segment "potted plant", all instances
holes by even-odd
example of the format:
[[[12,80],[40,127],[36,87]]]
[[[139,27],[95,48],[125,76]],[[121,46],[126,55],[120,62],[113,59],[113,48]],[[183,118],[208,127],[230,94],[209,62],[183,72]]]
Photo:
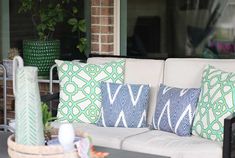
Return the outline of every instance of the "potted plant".
[[[20,3],[19,13],[30,13],[32,17],[32,21],[34,26],[37,33],[37,40],[23,40],[23,55],[24,61],[26,65],[37,66],[39,70],[39,76],[48,76],[50,68],[54,63],[54,60],[59,58],[60,52],[60,44],[59,40],[53,39],[53,34],[57,28],[58,24],[65,22],[71,27],[71,31],[78,34],[86,31],[85,23],[85,19],[79,19],[78,14],[78,9],[75,4],[77,0],[62,0],[58,1],[54,0],[45,1],[41,0],[21,0]],[[76,47],[82,52],[86,49],[86,39],[81,37],[79,42]]]
[[[7,77],[12,77],[13,73],[13,67],[12,69],[13,65],[13,59],[14,57],[19,55],[19,50],[16,48],[11,48],[8,53],[8,57],[7,59],[3,59],[3,64],[6,69]]]

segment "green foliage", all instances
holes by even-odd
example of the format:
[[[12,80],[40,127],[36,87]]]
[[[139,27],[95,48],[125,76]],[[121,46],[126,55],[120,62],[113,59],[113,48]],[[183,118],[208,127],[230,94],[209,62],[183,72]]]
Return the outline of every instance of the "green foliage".
[[[41,106],[42,108],[42,117],[43,121],[44,129],[48,129],[50,127],[49,122],[58,119],[56,117],[52,117],[52,113],[49,111],[48,106],[48,105],[44,103],[43,102]]]
[[[86,38],[80,38],[80,42],[77,46],[77,47],[80,51],[81,52],[82,52],[87,49],[87,43],[88,43]]]
[[[20,7],[18,11],[20,13],[30,13],[32,16],[32,21],[34,25],[37,32],[37,34],[40,40],[49,40],[53,37],[53,33],[58,25],[59,24],[65,22],[71,27],[71,31],[79,36],[82,32],[85,33],[86,29],[85,20],[79,18],[79,9],[75,6],[78,6],[76,4],[77,0],[20,0]],[[77,48],[81,51],[79,52],[84,52],[87,47],[87,40],[84,39],[86,38],[80,38],[78,45],[77,43]]]

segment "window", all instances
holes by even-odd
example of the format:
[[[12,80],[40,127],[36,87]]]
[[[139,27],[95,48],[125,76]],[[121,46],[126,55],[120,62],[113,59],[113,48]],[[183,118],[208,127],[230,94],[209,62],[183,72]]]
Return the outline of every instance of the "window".
[[[121,0],[120,11],[120,20],[121,34],[120,41],[121,55],[127,56],[131,56],[155,58],[180,57],[194,57],[217,58],[235,58],[234,33],[235,16],[234,7],[235,0],[206,0],[145,0],[147,1],[139,0]]]
[[[122,55],[133,56],[144,56],[152,58],[167,57],[166,48],[166,43],[167,39],[166,34],[166,29],[167,23],[166,12],[167,4],[165,0],[148,0],[148,2],[140,0],[128,0],[126,1],[121,1],[121,7],[122,5],[121,12],[121,19],[122,23],[121,27],[122,31],[126,29],[126,33],[121,33],[121,41],[125,41],[126,47],[122,49]]]
[[[164,56],[165,49],[166,35],[165,37],[166,27],[166,5],[165,1],[153,0],[148,0],[148,3],[144,2],[141,0],[128,0],[127,3],[127,56],[145,56],[154,58]]]

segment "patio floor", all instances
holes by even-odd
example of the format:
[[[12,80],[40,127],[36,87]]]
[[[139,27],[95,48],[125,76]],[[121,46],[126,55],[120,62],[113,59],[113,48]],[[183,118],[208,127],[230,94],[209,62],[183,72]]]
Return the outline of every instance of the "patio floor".
[[[8,136],[12,134],[12,133],[0,131],[0,158],[9,158],[7,151],[7,140]]]

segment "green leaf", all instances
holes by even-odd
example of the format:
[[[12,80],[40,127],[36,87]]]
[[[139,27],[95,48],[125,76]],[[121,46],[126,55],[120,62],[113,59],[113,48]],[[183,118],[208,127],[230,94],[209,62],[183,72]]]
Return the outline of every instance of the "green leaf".
[[[64,20],[64,14],[65,13],[62,12],[58,13],[58,18],[57,16],[58,22],[63,22]]]
[[[43,31],[42,32],[46,30],[46,25],[44,24],[39,24],[37,27],[38,32],[39,31]]]
[[[76,32],[78,28],[77,29],[77,25],[74,25],[72,29],[72,32]]]
[[[84,44],[87,43],[87,39],[85,38],[80,38],[80,42]]]
[[[84,52],[87,47],[87,39],[85,38],[80,38],[80,41],[78,42],[80,42],[77,46],[77,48],[81,51],[79,52]]]
[[[25,13],[31,11],[33,6],[35,5],[35,1],[33,0],[21,0],[20,3],[21,4],[19,8],[18,13],[20,13],[24,12]]]
[[[44,22],[48,20],[48,16],[44,15],[46,14],[41,14],[40,17],[42,22]]]
[[[77,7],[73,7],[72,10],[72,11],[74,14],[78,13],[78,8]]]
[[[55,31],[55,28],[54,27],[50,27],[47,29],[53,32]]]
[[[48,105],[44,103],[43,102],[41,106],[42,110],[42,114],[43,120],[44,130],[49,124],[49,122],[58,119],[56,117],[52,117],[52,113],[49,111],[48,106]]]
[[[48,119],[51,118],[52,118],[52,113],[50,111],[48,114]]]
[[[58,3],[57,5],[56,3],[56,7],[59,8],[62,6]]]
[[[80,52],[84,52],[85,48],[85,46],[81,44],[78,44],[77,47],[78,48]]]
[[[45,36],[44,33],[39,31],[38,33],[40,41],[41,40],[45,40]]]
[[[47,120],[49,121],[53,121],[57,119],[57,117],[51,117],[51,118]]]
[[[85,32],[86,32],[86,27],[85,20],[80,20],[78,23],[78,27],[80,31]]]
[[[73,25],[77,24],[78,20],[75,18],[71,18],[68,20],[68,24]]]
[[[42,106],[42,110],[43,124],[45,125],[47,121],[48,117],[47,119],[47,111],[48,113],[47,109],[48,111],[47,105],[43,103]]]

